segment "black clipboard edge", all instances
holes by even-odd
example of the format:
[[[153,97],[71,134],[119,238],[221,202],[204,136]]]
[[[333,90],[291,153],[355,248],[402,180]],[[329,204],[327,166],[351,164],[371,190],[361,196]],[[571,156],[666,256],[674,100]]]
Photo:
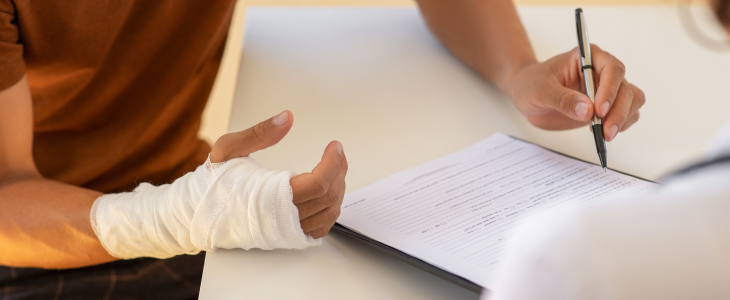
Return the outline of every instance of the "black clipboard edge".
[[[594,165],[599,166],[598,164],[591,162],[578,158],[553,150],[526,140],[511,135],[507,135],[511,138],[530,144],[560,155],[563,156],[583,162]],[[660,183],[650,180],[637,176],[620,171],[610,168],[606,168],[608,169],[618,173],[638,179],[648,182],[660,184]]]
[[[363,242],[372,249],[393,257],[450,282],[474,292],[479,293],[484,289],[477,284],[469,280],[444,270],[392,247],[354,231],[336,222],[331,230],[349,237]],[[539,145],[511,135],[509,135],[510,138],[531,144],[554,153],[573,159],[590,164],[598,166],[598,164],[580,159]],[[656,182],[620,171],[613,169],[607,168],[618,173],[649,182],[656,183]]]
[[[483,288],[475,283],[464,278],[444,270],[406,253],[354,231],[338,223],[335,223],[331,230],[346,236],[363,242],[372,249],[395,258],[420,269],[443,279],[476,293],[480,293]]]

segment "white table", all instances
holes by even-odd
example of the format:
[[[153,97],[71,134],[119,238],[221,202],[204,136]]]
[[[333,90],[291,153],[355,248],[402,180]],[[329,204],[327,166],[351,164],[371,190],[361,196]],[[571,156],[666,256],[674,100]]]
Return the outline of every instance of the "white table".
[[[597,161],[591,133],[585,128],[564,132],[547,132],[531,127],[501,93],[451,56],[428,32],[415,9],[307,8],[261,8],[250,10],[247,20],[245,42],[229,131],[243,130],[285,109],[291,109],[295,116],[294,128],[280,144],[252,156],[268,168],[308,171],[318,162],[326,143],[335,139],[342,141],[350,165],[347,181],[349,191],[363,187],[396,172],[462,149],[498,131],[522,138],[585,160]],[[608,145],[608,162],[610,167],[653,180],[698,156],[713,133],[730,115],[730,102],[726,101],[727,91],[715,87],[727,86],[730,55],[706,50],[690,39],[680,25],[676,6],[608,6],[604,7],[585,7],[592,41],[622,59],[628,67],[627,78],[645,91],[648,99],[640,122]],[[476,294],[387,256],[373,251],[346,237],[332,233],[324,239],[323,246],[299,251],[254,251],[226,250],[209,253],[206,262],[200,299],[476,299]],[[521,7],[520,13],[535,49],[542,60],[576,46],[573,7]]]

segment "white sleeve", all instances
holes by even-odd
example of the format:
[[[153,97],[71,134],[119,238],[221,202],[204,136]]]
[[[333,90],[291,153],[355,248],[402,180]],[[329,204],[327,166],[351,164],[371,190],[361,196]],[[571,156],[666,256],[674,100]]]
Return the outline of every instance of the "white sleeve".
[[[156,186],[146,183],[140,184],[133,192],[105,195],[97,199],[91,208],[91,221],[93,229],[107,251],[113,256],[124,259],[143,257],[166,258],[181,254],[191,254],[220,248],[298,249],[321,244],[321,240],[306,236],[301,228],[297,209],[292,200],[292,193],[289,180],[295,175],[291,172],[272,171],[262,168],[249,156],[215,164],[209,161],[170,184]]]
[[[483,293],[481,299],[498,300],[553,300],[594,299],[593,294],[595,286],[591,285],[593,275],[589,251],[586,248],[586,241],[582,239],[582,235],[579,214],[575,214],[573,210],[567,210],[534,219],[520,227],[506,250],[504,263],[498,272],[497,279],[491,290]]]

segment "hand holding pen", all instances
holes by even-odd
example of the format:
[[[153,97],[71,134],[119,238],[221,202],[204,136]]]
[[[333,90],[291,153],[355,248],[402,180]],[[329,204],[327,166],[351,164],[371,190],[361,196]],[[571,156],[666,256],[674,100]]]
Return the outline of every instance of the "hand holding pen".
[[[627,81],[625,77],[625,65],[614,56],[595,45],[590,45],[592,58],[593,74],[596,82],[595,103],[586,95],[579,48],[575,47],[572,51],[555,56],[543,62],[535,62],[524,67],[512,77],[509,88],[504,91],[512,97],[514,104],[533,125],[546,130],[562,130],[588,126],[594,115],[602,119],[604,137],[607,142],[614,140],[619,132],[626,130],[639,120],[639,110],[646,100],[643,91]]]

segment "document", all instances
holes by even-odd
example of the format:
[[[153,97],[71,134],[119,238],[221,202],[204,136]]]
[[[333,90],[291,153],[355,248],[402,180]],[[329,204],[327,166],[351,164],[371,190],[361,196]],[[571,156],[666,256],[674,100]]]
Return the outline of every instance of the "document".
[[[646,192],[657,184],[612,171],[605,172],[601,167],[558,154],[529,143],[498,133],[470,147],[444,157],[401,172],[346,195],[338,223],[351,229],[484,287],[489,287],[502,257],[506,242],[513,236],[515,227],[535,214],[566,205],[604,199],[611,197],[627,197]]]

